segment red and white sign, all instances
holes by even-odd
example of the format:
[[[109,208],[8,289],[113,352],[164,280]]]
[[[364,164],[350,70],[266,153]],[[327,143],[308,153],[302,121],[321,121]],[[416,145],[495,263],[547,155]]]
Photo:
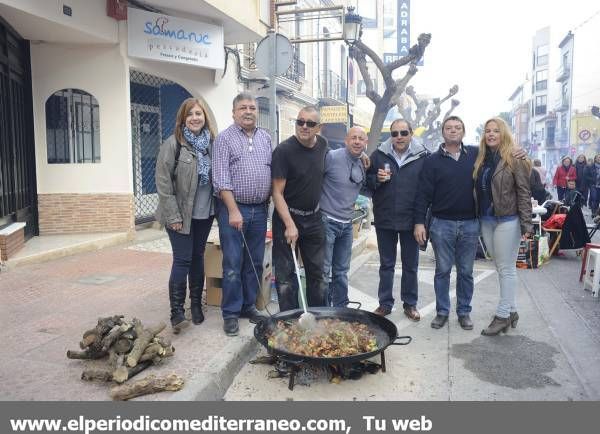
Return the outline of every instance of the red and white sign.
[[[581,140],[586,141],[589,139],[590,139],[591,135],[590,131],[586,129],[584,129],[580,131],[578,135]]]

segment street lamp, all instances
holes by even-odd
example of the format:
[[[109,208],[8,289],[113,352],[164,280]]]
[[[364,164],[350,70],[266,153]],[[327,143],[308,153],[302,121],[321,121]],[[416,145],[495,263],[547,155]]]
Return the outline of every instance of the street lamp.
[[[354,7],[348,5],[347,12],[344,18],[344,22],[343,35],[344,39],[349,45],[353,45],[355,43],[360,39],[362,32],[362,17],[354,12]]]

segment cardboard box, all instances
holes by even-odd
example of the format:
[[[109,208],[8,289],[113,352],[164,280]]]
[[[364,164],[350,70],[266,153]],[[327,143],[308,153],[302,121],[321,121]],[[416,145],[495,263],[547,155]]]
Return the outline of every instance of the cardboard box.
[[[217,306],[221,306],[222,296],[222,260],[223,254],[218,240],[211,240],[209,236],[209,242],[206,247],[204,260],[207,294],[206,299],[207,305]],[[265,302],[268,303],[270,299],[270,284],[272,272],[272,241],[267,239],[265,245],[265,253],[263,261],[263,270],[261,282],[261,287],[257,296],[257,308],[263,310]]]
[[[221,306],[222,296],[222,278],[206,277],[206,292],[207,290],[206,301],[207,305],[216,306]]]

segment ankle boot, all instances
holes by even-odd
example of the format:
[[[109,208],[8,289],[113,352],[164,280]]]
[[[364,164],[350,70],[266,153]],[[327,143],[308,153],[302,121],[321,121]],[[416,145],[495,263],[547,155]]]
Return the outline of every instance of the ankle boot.
[[[184,302],[185,304],[186,290],[187,286],[185,282],[181,283],[173,283],[169,282],[169,294],[171,315],[170,319],[174,334],[178,334],[181,330],[189,325],[189,321],[185,317]]]
[[[490,324],[486,329],[482,330],[481,334],[487,336],[492,336],[497,335],[501,332],[507,332],[510,325],[510,318],[502,318],[495,316]]]
[[[516,329],[519,318],[519,314],[516,312],[511,312],[510,314],[510,318],[511,327]]]
[[[202,305],[201,301],[202,299],[203,283],[191,283],[191,281],[189,285],[190,297],[190,305],[192,320],[193,324],[197,325],[202,323],[204,321],[204,317],[202,309]]]

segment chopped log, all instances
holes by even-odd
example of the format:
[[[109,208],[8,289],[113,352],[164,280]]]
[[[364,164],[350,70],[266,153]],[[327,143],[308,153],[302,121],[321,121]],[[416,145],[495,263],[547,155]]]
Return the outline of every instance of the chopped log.
[[[128,324],[124,324],[120,325],[115,325],[110,331],[102,340],[102,346],[101,351],[107,351],[114,342],[120,337],[122,333],[126,332],[131,326]]]
[[[145,328],[142,327],[141,322],[135,326],[135,330],[138,336],[134,343],[134,346],[127,358],[126,364],[130,367],[135,367],[149,342],[159,333],[166,328],[166,324],[162,322],[155,327]]]
[[[119,354],[125,354],[127,353],[133,348],[134,342],[132,339],[125,338],[123,334],[117,341],[113,346],[114,350]]]
[[[115,382],[119,383],[123,383],[148,367],[148,366],[152,365],[152,361],[146,361],[138,363],[135,367],[128,368],[124,365],[117,368],[112,374],[112,378]]]
[[[115,400],[126,400],[143,395],[155,393],[163,391],[177,391],[182,389],[185,381],[177,375],[172,374],[165,377],[158,377],[151,375],[143,379],[130,384],[127,384],[113,387],[110,392],[111,397]]]
[[[106,355],[106,351],[103,347],[102,340],[106,334],[107,334],[117,325],[122,324],[123,315],[117,316],[103,318],[99,318],[96,326],[94,329],[88,330],[83,334],[83,339],[80,343],[80,347],[83,349],[87,348],[93,359],[94,358],[100,358]]]
[[[107,382],[112,381],[113,378],[112,371],[107,369],[87,369],[82,372],[81,379],[87,381],[98,381]]]
[[[171,347],[172,345],[171,340],[163,336],[156,335],[152,340],[153,343],[157,343],[161,345],[164,348]]]
[[[82,340],[79,344],[81,349],[85,349],[90,346],[90,345],[96,341],[97,337],[96,333],[93,331],[89,330],[85,332]]]
[[[92,359],[88,351],[87,351],[68,350],[66,356],[70,359]]]
[[[147,346],[142,355],[139,359],[139,362],[151,360],[155,358],[157,356],[162,356],[166,351],[162,346],[156,343]]]
[[[132,340],[132,341],[136,339],[138,337],[133,329],[130,329],[130,330],[124,333],[123,333],[121,337]]]

